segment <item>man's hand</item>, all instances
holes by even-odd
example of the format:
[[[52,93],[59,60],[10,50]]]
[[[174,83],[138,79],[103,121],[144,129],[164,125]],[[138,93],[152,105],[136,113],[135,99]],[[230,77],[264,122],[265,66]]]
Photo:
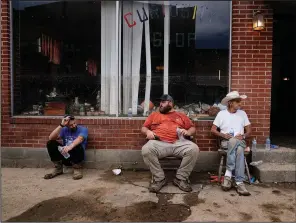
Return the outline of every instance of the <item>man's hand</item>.
[[[73,149],[72,146],[65,146],[64,148],[63,146],[62,154],[64,155],[69,152],[69,151]]]
[[[155,139],[155,137],[154,133],[150,130],[148,130],[146,134],[146,138],[150,140]]]
[[[243,135],[239,134],[238,133],[235,137],[236,139],[243,140]]]
[[[181,134],[184,136],[189,136],[189,134],[187,130],[185,129],[180,129]]]
[[[68,124],[70,120],[70,118],[68,117],[64,118],[63,118],[61,122],[61,125],[65,126],[68,125]]]
[[[227,133],[228,134],[223,134],[222,132],[222,137],[228,140],[229,139],[233,137],[233,136]]]

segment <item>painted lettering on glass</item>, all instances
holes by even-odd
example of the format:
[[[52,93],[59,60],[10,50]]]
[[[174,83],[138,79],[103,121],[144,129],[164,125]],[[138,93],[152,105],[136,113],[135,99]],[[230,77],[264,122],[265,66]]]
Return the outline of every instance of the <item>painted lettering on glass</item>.
[[[143,22],[147,21],[148,19],[148,17],[144,8],[142,8],[142,10],[144,14],[144,18],[142,19],[140,14],[138,10],[137,11],[138,16],[140,21]]]
[[[137,22],[133,21],[133,24],[130,24],[128,20],[127,16],[130,16],[128,15],[132,16],[132,14],[130,11],[128,14],[127,12],[124,16],[124,18],[127,24],[130,28],[136,25],[136,23]]]

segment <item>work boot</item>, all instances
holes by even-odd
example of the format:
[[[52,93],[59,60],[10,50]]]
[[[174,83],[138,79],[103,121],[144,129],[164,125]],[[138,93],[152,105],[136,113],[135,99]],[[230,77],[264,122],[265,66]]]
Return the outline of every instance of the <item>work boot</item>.
[[[227,191],[231,189],[232,187],[232,181],[231,177],[227,176],[224,176],[224,179],[221,186],[224,191]]]
[[[247,196],[251,195],[250,192],[249,193],[244,184],[245,183],[241,183],[236,185],[236,189],[238,194],[243,196]]]
[[[150,183],[149,190],[150,192],[154,192],[156,193],[160,191],[162,187],[166,185],[167,183],[166,178],[162,179],[164,180],[158,181],[154,181],[154,180]]]
[[[173,180],[173,184],[183,191],[187,192],[191,192],[192,190],[192,186],[191,188],[189,180],[181,180],[177,178],[176,178]]]
[[[51,179],[59,175],[63,174],[63,166],[62,161],[56,161],[58,162],[54,162],[54,167],[55,165],[54,171],[53,169],[52,173],[46,174],[44,177],[44,179]]]
[[[74,170],[73,175],[73,179],[76,180],[81,179],[83,177],[82,168],[82,164],[80,163],[78,164],[73,164],[73,168]]]

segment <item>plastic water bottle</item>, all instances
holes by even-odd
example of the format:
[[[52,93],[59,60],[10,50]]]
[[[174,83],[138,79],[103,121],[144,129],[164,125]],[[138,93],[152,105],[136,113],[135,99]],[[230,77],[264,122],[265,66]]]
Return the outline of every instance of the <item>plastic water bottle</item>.
[[[234,131],[232,127],[229,133],[229,134],[233,136],[231,137],[234,137]]]
[[[132,108],[129,108],[128,111],[128,115],[129,119],[131,119],[133,115],[132,114]]]
[[[252,149],[251,147],[252,155],[252,161],[254,161],[256,157],[257,147],[256,149],[257,143],[255,137],[252,141]]]
[[[178,127],[176,130],[179,140],[184,141],[182,140],[186,140],[185,139],[181,132],[181,129]]]
[[[271,148],[270,145],[271,143],[269,137],[266,139],[265,148],[268,152]]]
[[[63,155],[65,159],[68,159],[70,156],[70,154],[68,153],[63,154],[62,151],[63,151],[63,147],[62,146],[58,146],[58,148],[59,152]]]

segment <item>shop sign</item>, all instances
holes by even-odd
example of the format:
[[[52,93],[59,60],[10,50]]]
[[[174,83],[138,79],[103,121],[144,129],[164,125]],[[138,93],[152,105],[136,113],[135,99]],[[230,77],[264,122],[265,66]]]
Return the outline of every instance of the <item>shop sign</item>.
[[[171,17],[176,17],[181,16],[181,18],[187,19],[191,17],[192,17],[193,21],[196,17],[197,6],[191,6],[188,5],[187,7],[181,6],[177,7],[179,6],[174,7],[170,6],[171,7],[170,14]],[[130,22],[128,18],[129,17],[133,15],[132,12],[129,12],[123,15],[123,16],[126,23],[130,28],[136,25],[137,24],[136,21],[134,21]],[[149,20],[145,9],[143,6],[142,9],[143,13],[141,17],[139,10],[136,10],[137,14],[139,19],[142,23]],[[158,8],[154,8],[152,7],[149,14],[151,19],[157,18],[161,17],[158,15],[160,14]],[[202,11],[202,15],[204,11],[205,10],[209,9],[205,6],[201,6],[200,8]],[[165,17],[164,9],[164,5],[162,5],[162,16]],[[194,7],[192,13],[190,13],[190,9],[193,7]],[[181,9],[181,13],[180,14],[178,9]]]

